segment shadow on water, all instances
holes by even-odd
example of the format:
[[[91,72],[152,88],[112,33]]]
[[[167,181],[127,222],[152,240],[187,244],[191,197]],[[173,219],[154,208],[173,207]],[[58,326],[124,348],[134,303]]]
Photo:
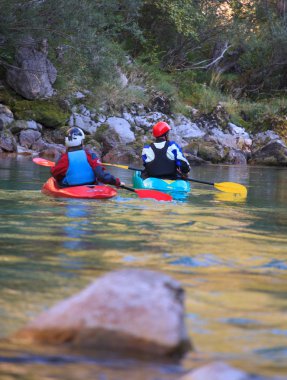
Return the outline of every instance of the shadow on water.
[[[184,200],[165,202],[138,199],[134,194],[120,190],[117,197],[104,201],[57,199],[47,197],[40,193],[41,186],[49,176],[49,169],[35,165],[27,158],[2,160],[0,170],[0,304],[1,338],[8,337],[42,311],[56,302],[77,292],[103,273],[120,268],[146,268],[165,272],[181,282],[186,292],[186,323],[197,352],[190,353],[178,364],[167,363],[153,364],[136,360],[118,359],[110,354],[102,356],[74,355],[59,349],[27,348],[12,346],[3,339],[0,344],[0,378],[15,379],[91,379],[160,380],[177,379],[183,371],[212,360],[224,360],[244,370],[263,375],[284,375],[287,371],[287,336],[286,329],[287,291],[286,273],[287,267],[286,251],[287,243],[287,169],[214,166],[193,168],[192,178],[220,182],[227,181],[238,182],[248,186],[249,193],[245,200],[203,185],[193,185],[191,194]],[[129,185],[132,172],[110,169]]]

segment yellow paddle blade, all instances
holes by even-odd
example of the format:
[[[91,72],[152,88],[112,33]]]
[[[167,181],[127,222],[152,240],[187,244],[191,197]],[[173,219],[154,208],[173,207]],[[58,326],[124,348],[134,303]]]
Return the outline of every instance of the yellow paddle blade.
[[[232,193],[239,194],[244,197],[248,196],[247,195],[247,188],[244,186],[240,184],[231,182],[222,182],[220,183],[214,183],[214,187],[220,191]]]
[[[129,166],[121,165],[114,164],[108,163],[102,163],[103,165],[112,166],[124,169],[129,169]]]
[[[213,196],[216,201],[230,202],[235,203],[242,203],[246,202],[247,197],[240,194],[223,192],[215,192]]]

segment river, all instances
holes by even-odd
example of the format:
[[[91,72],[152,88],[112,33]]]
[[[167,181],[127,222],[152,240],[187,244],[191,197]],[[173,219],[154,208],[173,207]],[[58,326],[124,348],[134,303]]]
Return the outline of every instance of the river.
[[[287,168],[231,166],[209,166],[193,167],[191,176],[200,180],[220,182],[229,181],[243,183],[249,190],[247,199],[236,198],[206,185],[194,184],[190,195],[185,201],[160,202],[138,198],[136,194],[119,189],[117,197],[105,201],[93,200],[57,199],[43,195],[39,189],[49,176],[49,168],[37,166],[28,157],[0,158],[0,261],[0,378],[12,380],[41,379],[78,380],[82,379],[117,380],[159,380],[178,379],[186,370],[213,360],[223,360],[246,371],[268,376],[287,374]],[[82,354],[71,356],[56,349],[46,350],[18,347],[7,342],[5,338],[23,326],[44,309],[79,291],[103,273],[120,268],[143,268],[161,271],[180,281],[185,290],[186,325],[196,350],[190,353],[178,363],[146,363],[136,360],[120,359],[113,356],[100,358]],[[118,176],[127,184],[131,183],[131,171],[108,167],[109,171]]]

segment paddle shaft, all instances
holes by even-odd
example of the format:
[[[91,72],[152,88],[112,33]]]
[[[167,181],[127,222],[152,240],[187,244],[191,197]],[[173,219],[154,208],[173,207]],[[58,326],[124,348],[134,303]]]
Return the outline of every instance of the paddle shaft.
[[[130,187],[128,187],[124,185],[120,185],[119,187],[126,190],[136,193],[137,191],[134,189]]]
[[[208,185],[212,186],[218,190],[225,192],[229,192],[237,194],[241,194],[242,196],[246,197],[247,193],[247,191],[246,187],[240,184],[231,182],[224,182],[218,183],[206,181],[199,180],[191,178],[186,177],[181,177],[180,179],[187,181],[199,183]],[[144,170],[130,166],[120,165],[115,164],[103,163],[103,165],[106,165],[118,167],[123,169],[127,169],[142,172]],[[178,179],[180,178],[176,178],[174,180]]]
[[[216,184],[212,182],[203,181],[190,178],[188,178],[182,177],[183,180],[194,182],[205,184],[213,186]]]
[[[198,180],[191,178],[185,177],[183,177],[181,178],[180,179],[188,181],[200,183],[209,185],[214,186],[215,184],[214,182],[210,182]],[[126,166],[127,169],[135,171],[141,171],[141,172],[145,170],[143,169],[141,169],[130,166]],[[178,179],[180,178],[174,178],[176,179],[174,180]],[[112,166],[116,166],[118,165],[114,165]]]

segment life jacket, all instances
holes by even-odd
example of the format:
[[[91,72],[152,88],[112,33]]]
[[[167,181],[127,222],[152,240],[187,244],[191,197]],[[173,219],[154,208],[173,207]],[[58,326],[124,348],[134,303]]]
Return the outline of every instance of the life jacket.
[[[176,164],[175,160],[172,160],[167,157],[167,151],[169,144],[168,140],[162,149],[157,149],[153,142],[150,146],[154,153],[155,157],[153,161],[146,163],[145,168],[148,175],[148,176],[152,177],[161,178],[175,178],[176,176]]]
[[[73,151],[66,153],[68,154],[69,166],[65,177],[62,182],[64,185],[73,186],[87,184],[92,184],[96,182],[96,176],[93,170],[88,161],[86,153],[83,149],[79,150]]]

